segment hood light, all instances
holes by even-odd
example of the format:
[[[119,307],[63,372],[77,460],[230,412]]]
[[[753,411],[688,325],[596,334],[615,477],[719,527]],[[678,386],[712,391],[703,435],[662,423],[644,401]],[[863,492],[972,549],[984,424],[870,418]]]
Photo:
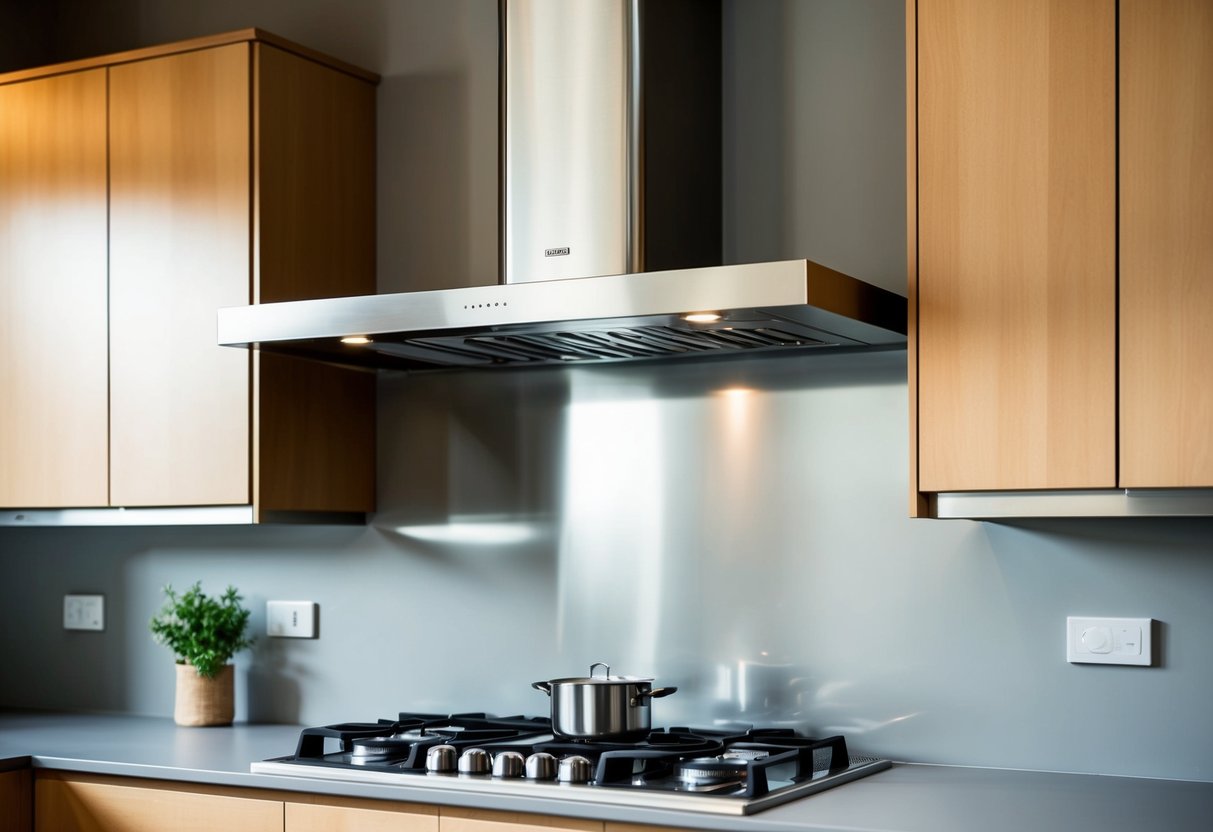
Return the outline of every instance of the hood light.
[[[366,336],[358,335],[360,336],[349,336],[341,338],[341,343],[349,345],[365,345],[371,343],[372,339]]]
[[[683,320],[693,323],[709,323],[721,320],[722,315],[715,313],[700,312],[702,313],[693,313],[683,316]]]

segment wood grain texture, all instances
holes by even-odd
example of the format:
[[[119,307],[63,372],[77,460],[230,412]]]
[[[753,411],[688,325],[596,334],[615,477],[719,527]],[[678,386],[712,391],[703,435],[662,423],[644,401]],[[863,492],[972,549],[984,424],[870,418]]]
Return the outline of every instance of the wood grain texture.
[[[917,295],[918,273],[918,233],[917,84],[917,0],[905,0],[906,42],[906,161],[907,183],[906,191],[907,229],[907,349],[910,465],[909,480],[910,490],[909,517],[929,517],[927,501],[919,489],[918,476],[919,443],[918,426],[918,299]]]
[[[0,772],[0,832],[30,832],[33,828],[33,783],[32,772],[28,769]]]
[[[117,66],[110,70],[111,122],[111,502],[121,506],[242,504],[250,502],[250,375],[248,354],[216,345],[215,318],[217,308],[248,303],[250,282],[250,61],[248,44],[236,44]]]
[[[529,830],[540,830],[547,832],[554,830],[567,830],[571,832],[603,832],[604,826],[602,822],[551,816],[479,810],[460,809],[443,807],[441,811],[440,832],[525,832]]]
[[[107,331],[106,308],[106,85],[104,69],[0,87],[0,505],[23,508],[105,506],[108,498]]]
[[[375,293],[375,259],[375,86],[265,44],[255,45],[255,105],[256,157],[254,303]]]
[[[268,511],[327,511],[370,512],[375,509],[376,377],[371,373],[267,353],[258,353],[257,416],[254,505],[259,516]]]
[[[375,109],[374,86],[261,43],[255,48],[255,216],[254,301],[265,302],[375,293]],[[266,511],[373,511],[375,493],[375,379],[370,374],[267,354],[259,356],[255,417],[253,491],[259,518]]]
[[[38,778],[35,788],[35,832],[208,832],[219,829],[229,832],[281,832],[283,825],[283,803],[275,800],[184,792],[144,786],[138,780],[129,785],[83,782],[71,780],[46,780]]]
[[[439,828],[439,812],[436,807],[378,801],[318,797],[305,802],[290,801],[285,804],[285,832],[436,832]]]
[[[173,781],[117,775],[110,775],[40,768],[35,771],[35,782],[52,781],[129,787],[133,786],[143,789],[152,789],[177,793],[243,798],[281,802],[287,801],[314,802],[313,796],[292,791],[274,789],[238,787],[182,781]]]
[[[1127,487],[1213,486],[1213,2],[1204,0],[1120,0],[1120,44],[1120,486]]]
[[[1115,0],[918,0],[918,414],[920,491],[1110,487],[1115,485]]]

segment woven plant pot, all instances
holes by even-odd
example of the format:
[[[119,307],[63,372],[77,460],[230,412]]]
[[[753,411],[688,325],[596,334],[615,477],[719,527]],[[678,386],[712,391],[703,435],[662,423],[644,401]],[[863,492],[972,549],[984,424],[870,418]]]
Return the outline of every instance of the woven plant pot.
[[[176,724],[183,726],[208,726],[231,725],[234,713],[234,680],[233,665],[227,664],[212,678],[201,677],[192,665],[177,664],[176,692],[174,718]]]

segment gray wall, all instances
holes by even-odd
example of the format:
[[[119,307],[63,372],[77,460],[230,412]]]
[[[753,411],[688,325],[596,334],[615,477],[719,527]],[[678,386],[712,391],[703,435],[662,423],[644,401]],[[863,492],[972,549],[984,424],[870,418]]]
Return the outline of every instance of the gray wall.
[[[0,0],[0,73],[41,65],[54,60],[51,8],[47,4],[27,2],[23,0]]]
[[[651,674],[681,691],[654,706],[660,723],[740,719],[847,733],[856,749],[899,759],[1213,780],[1213,727],[1206,693],[1213,687],[1213,521],[1079,521],[1004,525],[907,520],[907,445],[904,352],[671,366],[381,377],[380,511],[366,529],[0,529],[1,704],[168,715],[173,707],[171,658],[145,631],[164,582],[240,586],[263,632],[265,599],[313,599],[321,604],[321,639],[304,642],[261,639],[238,663],[238,717],[310,723],[371,718],[406,709],[541,713],[547,701],[528,687],[531,680],[583,673],[590,661],[609,659],[618,673]],[[902,2],[730,2],[726,43],[726,250],[731,260],[808,255],[892,288],[903,289]],[[381,288],[486,282],[495,246],[495,3],[291,2],[216,3],[189,9],[161,0],[129,4],[129,14],[64,31],[61,48],[101,51],[255,24],[381,71]],[[1071,666],[1064,661],[1064,619],[1067,614],[1154,617],[1162,622],[1158,668]],[[61,631],[61,596],[68,591],[104,591],[111,609],[105,634]]]

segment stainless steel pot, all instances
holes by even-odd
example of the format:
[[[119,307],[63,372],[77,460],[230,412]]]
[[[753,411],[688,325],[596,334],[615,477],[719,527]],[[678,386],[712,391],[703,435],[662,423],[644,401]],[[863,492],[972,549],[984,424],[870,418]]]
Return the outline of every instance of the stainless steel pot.
[[[643,739],[651,729],[650,700],[675,693],[676,687],[652,689],[653,678],[610,676],[610,666],[599,661],[590,666],[589,676],[534,682],[533,687],[548,694],[551,699],[551,720],[554,733],[567,738],[631,740]],[[594,676],[595,668],[605,669],[605,676]]]

